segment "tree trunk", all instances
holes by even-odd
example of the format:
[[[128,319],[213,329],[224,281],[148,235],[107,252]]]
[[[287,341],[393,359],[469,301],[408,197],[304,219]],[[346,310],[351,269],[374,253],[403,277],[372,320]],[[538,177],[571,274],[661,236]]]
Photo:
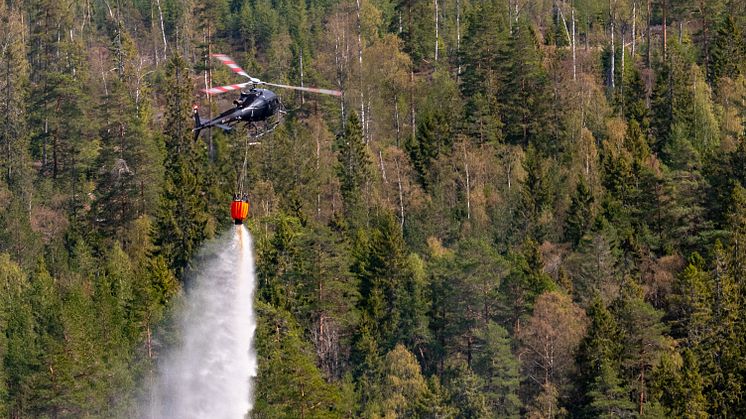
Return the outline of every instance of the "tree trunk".
[[[632,23],[632,36],[631,53],[634,63],[634,60],[636,49],[635,50],[636,44],[636,1],[633,2]]]
[[[470,200],[470,175],[467,156],[465,144],[463,142],[462,144],[464,160],[464,167],[466,179],[466,193],[467,215],[467,220],[470,220],[471,205]]]
[[[396,164],[397,174],[398,192],[399,196],[400,218],[400,227],[403,232],[405,217],[404,208],[402,182],[398,156],[395,161]]]
[[[378,154],[379,158],[379,161],[382,178],[383,183],[386,184],[388,183],[387,177],[382,156],[382,152],[380,149]]]
[[[706,18],[706,6],[704,0],[700,0],[700,7],[702,32],[703,46],[704,67],[705,69],[709,68],[709,63],[710,59],[709,54],[708,26],[708,22]]]
[[[413,67],[410,71],[410,119],[412,134],[412,139],[416,138],[416,119],[414,97],[414,70]]]
[[[614,19],[612,16],[611,25],[611,58],[610,71],[610,75],[609,79],[612,92],[614,91],[615,87],[615,52],[614,23]]]
[[[458,84],[461,71],[460,50],[461,30],[460,32],[461,9],[461,5],[460,0],[456,0],[456,38],[457,36],[456,43],[456,53],[457,67],[456,80]]]
[[[358,58],[360,75],[359,76],[360,99],[361,103],[360,104],[361,112],[360,119],[363,130],[363,135],[367,140],[367,134],[365,131],[366,124],[365,103],[363,89],[363,50],[362,39],[361,16],[361,5],[360,0],[356,0],[357,21],[358,53]]]
[[[647,48],[646,57],[646,65],[648,69],[651,68],[652,49],[651,38],[651,0],[647,0],[647,16],[646,39]]]
[[[573,81],[577,80],[576,73],[577,75],[576,54],[576,26],[574,9],[575,8],[571,9],[572,29],[572,49],[573,71]]]
[[[662,20],[663,42],[663,57],[665,62],[667,55],[667,0],[662,0]]]
[[[622,98],[622,106],[624,106],[624,32],[621,33],[622,37],[622,60],[621,64],[622,66],[621,70],[621,75],[619,79],[619,94]]]
[[[439,42],[439,13],[438,0],[434,0],[434,8],[435,34],[435,38],[434,61],[438,61],[439,56],[438,52]]]
[[[396,146],[400,148],[400,139],[401,135],[400,122],[400,117],[399,113],[398,100],[396,100],[395,103],[395,112],[396,134]]]
[[[156,0],[158,11],[161,30],[163,42],[163,56],[164,60],[166,59],[167,49],[167,44],[165,30],[163,15],[160,0]]]

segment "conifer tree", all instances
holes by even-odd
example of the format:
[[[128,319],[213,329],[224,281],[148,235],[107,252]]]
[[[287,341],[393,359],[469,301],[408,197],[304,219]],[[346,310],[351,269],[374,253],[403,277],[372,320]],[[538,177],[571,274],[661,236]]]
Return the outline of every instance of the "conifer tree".
[[[521,189],[520,212],[520,217],[516,217],[515,222],[524,225],[524,233],[530,238],[539,242],[543,241],[548,233],[548,227],[545,221],[545,214],[549,210],[552,203],[552,193],[547,173],[546,162],[534,146],[530,145],[527,150],[523,165],[526,175]]]
[[[412,280],[412,271],[408,262],[401,230],[390,213],[384,213],[377,216],[375,226],[370,233],[369,241],[358,256],[352,271],[360,278],[360,306],[370,320],[375,339],[382,348],[388,349],[393,347],[399,336],[420,341],[415,335],[423,333],[421,314],[427,308],[422,306],[420,285],[414,285],[422,279]],[[406,325],[413,330],[404,331],[400,330],[406,309]],[[408,293],[408,287],[414,294]],[[404,307],[411,304],[416,306]]]
[[[520,383],[519,364],[511,350],[511,341],[510,337],[505,329],[492,321],[488,321],[487,325],[479,332],[478,337],[482,342],[481,347],[474,360],[474,371],[482,377],[485,384],[482,390],[487,398],[493,412],[500,417],[518,417],[521,405],[518,393]]]
[[[674,323],[672,332],[675,337],[685,338],[689,347],[695,347],[708,337],[712,316],[712,292],[710,288],[711,279],[705,269],[705,260],[696,252],[689,257],[689,264],[679,276],[675,283],[673,292],[671,296],[671,309],[674,319]]]
[[[158,220],[158,232],[156,242],[160,252],[166,259],[171,269],[180,274],[186,269],[199,244],[208,236],[207,226],[208,220],[205,200],[201,198],[203,187],[196,143],[192,143],[190,123],[191,105],[189,99],[191,95],[191,83],[186,62],[178,55],[174,55],[168,63],[167,104],[164,132],[167,154],[164,165],[165,169],[165,181]]]
[[[532,144],[541,152],[549,152],[556,146],[556,142],[550,142],[548,137],[551,123],[549,109],[550,97],[547,74],[542,64],[542,59],[534,31],[527,21],[521,19],[512,29],[511,37],[505,48],[499,55],[504,66],[501,79],[502,84],[499,95],[501,105],[500,114],[505,127],[505,134],[506,140],[512,143],[525,145]]]
[[[638,297],[625,296],[619,301],[615,302],[614,310],[624,331],[623,339],[622,368],[625,377],[635,395],[638,412],[645,414],[646,408],[652,402],[649,392],[649,385],[650,373],[658,363],[661,355],[671,344],[669,340],[664,334],[668,328],[661,322],[663,313]]]
[[[565,239],[571,242],[575,247],[579,244],[581,239],[587,231],[591,224],[592,220],[592,212],[593,198],[585,181],[581,177],[577,182],[575,194],[572,198],[565,224]]]
[[[340,189],[344,206],[345,217],[350,226],[354,228],[362,226],[365,222],[366,214],[365,189],[371,173],[370,166],[370,159],[363,139],[362,130],[359,119],[356,113],[352,112],[349,117],[343,135],[337,138],[338,158],[339,163],[337,171],[337,175],[340,181]]]
[[[502,123],[500,119],[498,93],[502,86],[499,61],[495,59],[508,40],[509,35],[508,24],[505,18],[507,14],[503,4],[495,1],[475,3],[467,17],[468,24],[461,45],[459,60],[462,70],[460,88],[466,100],[466,129],[471,138],[481,143],[501,140]]]
[[[28,153],[28,129],[24,115],[28,98],[26,86],[29,75],[29,67],[26,58],[26,48],[22,37],[23,31],[21,10],[3,3],[0,7],[0,15],[5,16],[0,25],[0,45],[4,46],[0,55],[0,93],[0,113],[4,120],[0,127],[0,167],[4,183],[18,192],[24,191],[28,194],[29,179],[30,175]]]
[[[577,383],[581,405],[578,412],[586,417],[592,417],[603,414],[611,415],[628,410],[634,410],[635,406],[628,397],[629,392],[620,377],[621,366],[622,340],[623,332],[619,327],[614,317],[604,305],[601,299],[597,297],[587,311],[590,321],[587,334],[580,343],[577,359],[578,365]]]
[[[33,395],[28,393],[26,389],[29,376],[35,371],[38,353],[36,342],[37,337],[34,328],[34,321],[33,308],[30,302],[31,290],[27,275],[18,264],[14,263],[7,254],[0,253],[0,287],[3,291],[0,295],[0,327],[3,331],[0,341],[0,358],[2,362],[0,370],[0,412],[8,417],[29,415],[24,402]]]
[[[736,17],[729,13],[723,13],[723,19],[717,29],[717,33],[711,49],[711,58],[707,71],[708,81],[713,85],[719,82],[722,77],[728,77],[735,80],[741,74],[745,74],[746,50],[746,39],[744,36],[743,27],[736,23]]]

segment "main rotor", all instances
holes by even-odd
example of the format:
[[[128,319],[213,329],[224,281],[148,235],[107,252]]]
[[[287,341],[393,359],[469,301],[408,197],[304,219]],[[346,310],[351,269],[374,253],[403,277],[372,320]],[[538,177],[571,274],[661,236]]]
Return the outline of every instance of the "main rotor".
[[[227,66],[235,73],[249,79],[249,81],[242,83],[215,87],[208,89],[202,89],[202,91],[209,95],[215,95],[242,89],[249,86],[253,87],[268,86],[314,93],[325,94],[340,97],[342,92],[334,90],[310,87],[295,86],[265,82],[257,78],[251,76],[247,73],[230,57],[224,54],[211,54],[211,56],[217,59]]]

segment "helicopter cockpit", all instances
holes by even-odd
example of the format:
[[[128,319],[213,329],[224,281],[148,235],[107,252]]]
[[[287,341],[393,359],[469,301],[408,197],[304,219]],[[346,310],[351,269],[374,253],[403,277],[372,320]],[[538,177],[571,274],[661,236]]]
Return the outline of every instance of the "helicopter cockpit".
[[[249,89],[251,90],[245,91],[241,91],[239,98],[233,101],[234,105],[237,107],[245,107],[252,103],[261,93],[261,92],[253,88]]]

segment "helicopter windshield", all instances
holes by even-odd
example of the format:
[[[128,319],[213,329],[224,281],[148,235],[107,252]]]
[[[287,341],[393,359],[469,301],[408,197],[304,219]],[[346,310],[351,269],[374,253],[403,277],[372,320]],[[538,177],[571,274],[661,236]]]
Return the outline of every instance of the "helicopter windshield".
[[[258,92],[254,91],[255,90],[251,90],[248,92],[241,92],[240,99],[241,103],[245,106],[249,105],[250,104],[259,96]]]

